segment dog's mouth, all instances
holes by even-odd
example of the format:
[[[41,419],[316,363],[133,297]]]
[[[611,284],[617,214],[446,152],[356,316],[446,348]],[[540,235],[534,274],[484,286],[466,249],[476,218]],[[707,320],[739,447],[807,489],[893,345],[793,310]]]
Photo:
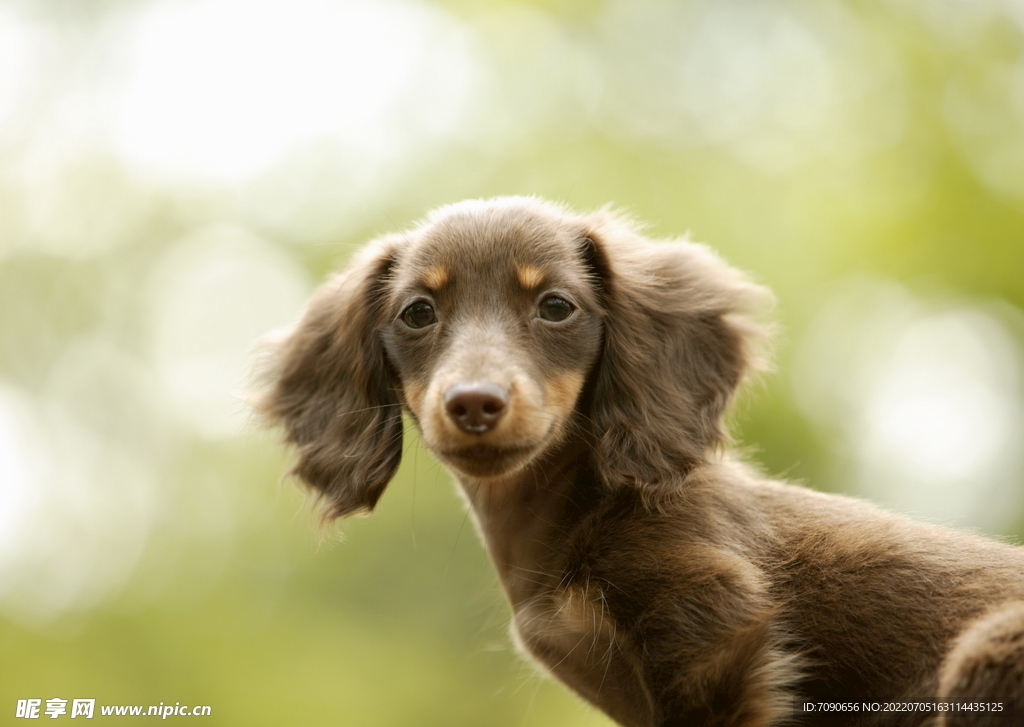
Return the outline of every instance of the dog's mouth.
[[[517,445],[499,445],[479,443],[471,445],[439,451],[438,455],[449,465],[463,474],[474,477],[492,477],[508,473],[528,461],[537,450],[536,444]]]

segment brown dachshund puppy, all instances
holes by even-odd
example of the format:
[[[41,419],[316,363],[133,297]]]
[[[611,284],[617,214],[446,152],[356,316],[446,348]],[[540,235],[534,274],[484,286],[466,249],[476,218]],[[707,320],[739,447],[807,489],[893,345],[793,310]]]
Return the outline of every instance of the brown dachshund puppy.
[[[441,209],[416,229],[377,240],[316,293],[299,324],[277,345],[259,407],[298,450],[294,473],[318,493],[329,518],[372,509],[400,463],[403,411],[410,413],[429,449],[450,469],[463,488],[513,610],[513,633],[519,645],[555,676],[622,725],[767,727],[773,725],[1024,725],[1024,549],[906,520],[862,502],[763,479],[724,454],[723,413],[748,368],[756,364],[763,331],[749,316],[766,294],[703,247],[686,241],[650,242],[626,221],[605,212],[581,216],[533,198],[466,202]]]

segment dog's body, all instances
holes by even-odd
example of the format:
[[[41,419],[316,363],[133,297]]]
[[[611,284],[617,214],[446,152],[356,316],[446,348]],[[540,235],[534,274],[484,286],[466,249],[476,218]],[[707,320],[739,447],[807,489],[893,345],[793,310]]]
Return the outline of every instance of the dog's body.
[[[623,725],[939,725],[1024,725],[1024,549],[904,520],[859,501],[765,480],[723,454],[722,414],[748,366],[755,364],[761,331],[748,314],[764,293],[700,246],[685,242],[649,243],[619,218],[603,213],[582,217],[533,199],[512,198],[445,207],[414,232],[379,239],[342,275],[320,288],[299,325],[281,343],[260,406],[299,449],[295,472],[322,496],[328,518],[372,509],[401,459],[402,410],[411,413],[426,444],[459,479],[513,609],[513,631],[521,645],[554,675]]]

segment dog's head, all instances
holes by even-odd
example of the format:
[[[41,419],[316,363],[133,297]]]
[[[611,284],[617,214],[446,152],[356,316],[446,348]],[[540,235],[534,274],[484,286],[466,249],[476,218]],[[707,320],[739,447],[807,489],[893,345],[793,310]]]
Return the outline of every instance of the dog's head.
[[[272,422],[282,423],[299,453],[294,472],[324,497],[330,517],[372,509],[401,460],[403,407],[411,413],[428,448],[457,474],[483,482],[515,472],[575,436],[592,452],[592,465],[608,486],[631,485],[652,488],[677,479],[723,441],[722,414],[751,359],[752,344],[761,332],[744,314],[764,293],[701,246],[686,242],[649,243],[622,219],[604,212],[582,217],[532,198],[508,198],[485,202],[471,201],[440,209],[414,230],[372,242],[347,270],[317,291],[300,323],[276,346],[275,363],[258,405]]]

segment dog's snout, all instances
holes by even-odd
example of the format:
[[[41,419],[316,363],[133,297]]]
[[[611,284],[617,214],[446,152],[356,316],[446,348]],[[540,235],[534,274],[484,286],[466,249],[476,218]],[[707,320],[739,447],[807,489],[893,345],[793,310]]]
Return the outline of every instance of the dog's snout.
[[[493,429],[504,414],[508,405],[508,392],[496,384],[487,381],[453,385],[446,393],[444,399],[445,408],[448,415],[461,430],[470,433],[481,434]]]

